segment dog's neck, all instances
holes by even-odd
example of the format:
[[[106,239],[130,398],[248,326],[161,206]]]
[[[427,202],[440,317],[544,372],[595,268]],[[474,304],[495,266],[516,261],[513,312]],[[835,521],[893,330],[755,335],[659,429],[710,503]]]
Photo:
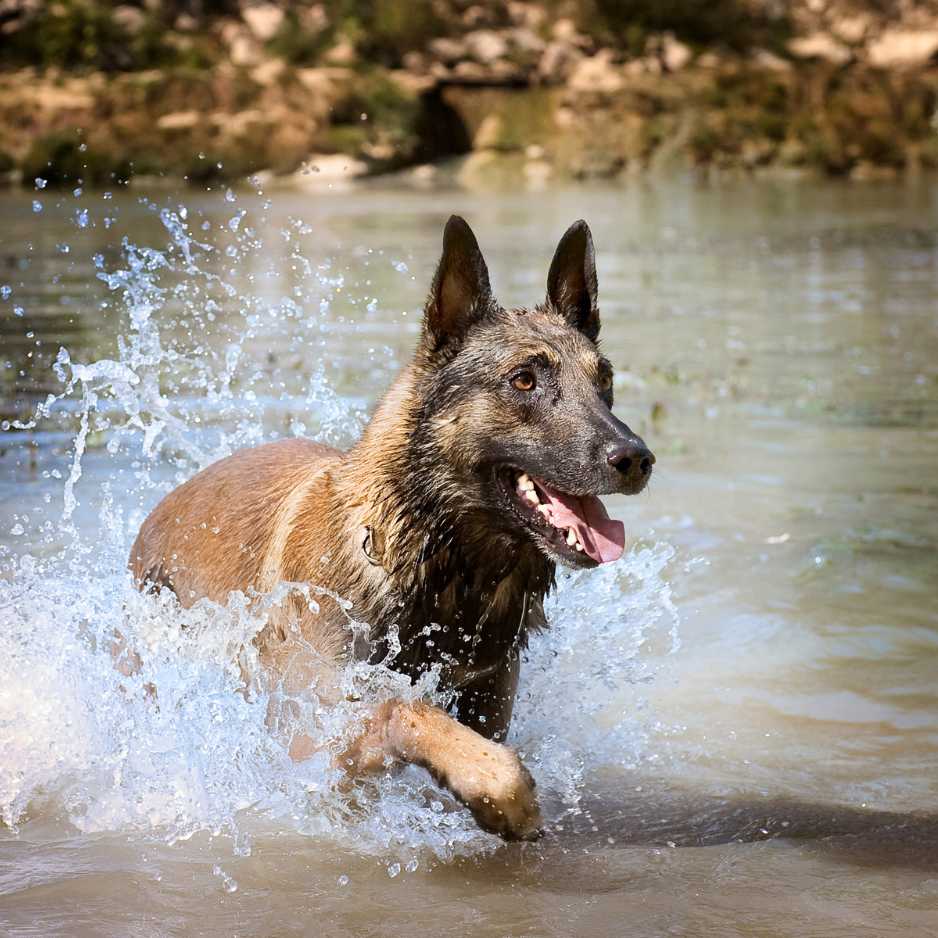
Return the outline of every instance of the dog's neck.
[[[361,616],[372,625],[373,657],[380,657],[387,651],[389,634],[396,630],[401,647],[393,666],[415,676],[437,661],[454,674],[486,669],[524,643],[527,633],[544,625],[542,600],[553,584],[554,566],[528,539],[496,529],[485,509],[465,504],[458,488],[441,467],[433,478],[427,452],[423,449],[420,405],[415,386],[420,374],[413,365],[402,374],[379,405],[361,440],[348,452],[338,484],[342,503],[355,505],[351,519],[356,534],[348,540],[364,587],[357,598]]]

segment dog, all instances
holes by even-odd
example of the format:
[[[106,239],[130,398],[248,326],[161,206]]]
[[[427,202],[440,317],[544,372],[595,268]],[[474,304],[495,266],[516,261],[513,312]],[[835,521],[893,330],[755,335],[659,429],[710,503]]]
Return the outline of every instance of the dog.
[[[384,661],[414,680],[431,667],[439,668],[440,687],[453,693],[451,712],[421,701],[392,700],[372,709],[361,733],[337,761],[354,778],[401,762],[421,765],[471,811],[479,826],[508,840],[537,838],[542,823],[533,779],[516,754],[505,745],[527,636],[546,626],[543,601],[554,583],[556,564],[586,569],[619,559],[624,549],[624,525],[609,518],[599,495],[640,493],[649,482],[655,458],[640,437],[613,415],[613,369],[597,345],[600,327],[593,242],[589,227],[579,220],[561,238],[549,269],[546,300],[532,308],[505,309],[492,295],[486,264],[469,224],[455,215],[444,226],[442,255],[431,286],[415,356],[383,397],[359,442],[346,452],[304,439],[288,439],[240,451],[208,467],[166,496],[145,520],[131,550],[129,566],[139,589],[169,588],[185,607],[204,597],[224,604],[232,590],[265,595],[281,582],[321,586],[318,612],[297,597],[269,619],[255,641],[261,666],[282,688],[284,701],[312,690],[323,705],[339,702],[338,674],[350,658]],[[297,730],[286,741],[294,759],[307,758],[317,749],[310,735]],[[349,615],[372,630],[364,642],[353,639]]]

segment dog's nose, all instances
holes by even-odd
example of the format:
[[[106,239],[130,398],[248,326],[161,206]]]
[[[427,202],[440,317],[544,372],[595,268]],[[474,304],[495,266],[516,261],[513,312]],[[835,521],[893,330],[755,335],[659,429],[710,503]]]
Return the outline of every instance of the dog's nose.
[[[611,447],[607,457],[609,464],[624,474],[630,474],[636,471],[642,476],[648,476],[656,460],[654,455],[640,440],[631,440],[626,442],[617,444]]]

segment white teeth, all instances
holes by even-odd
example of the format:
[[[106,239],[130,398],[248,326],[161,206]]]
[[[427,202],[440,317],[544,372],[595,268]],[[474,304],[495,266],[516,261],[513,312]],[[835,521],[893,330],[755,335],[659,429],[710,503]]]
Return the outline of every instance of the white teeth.
[[[524,473],[519,476],[517,484],[520,491],[534,491],[534,483],[526,473]]]
[[[583,552],[584,548],[582,544],[578,540],[575,545],[575,549],[579,552]]]
[[[539,499],[537,494],[535,490],[532,489],[524,491],[524,497],[530,502],[535,505],[539,504]]]
[[[545,518],[549,519],[550,515],[550,509],[547,505],[539,504],[537,509]]]
[[[574,546],[577,542],[577,538],[575,533],[572,529],[568,529],[566,536],[566,541],[569,546]]]

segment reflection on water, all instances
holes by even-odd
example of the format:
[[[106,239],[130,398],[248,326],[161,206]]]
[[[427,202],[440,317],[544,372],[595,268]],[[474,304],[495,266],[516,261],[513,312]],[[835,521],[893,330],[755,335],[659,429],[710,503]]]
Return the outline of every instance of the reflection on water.
[[[383,934],[398,927],[419,934],[551,934],[930,935],[938,928],[938,690],[938,612],[933,599],[938,531],[938,248],[935,185],[850,187],[743,183],[709,190],[680,182],[546,193],[413,191],[387,183],[347,193],[7,193],[0,261],[0,600],[5,626],[0,652],[0,929],[107,934],[193,932],[255,934]],[[416,769],[345,799],[334,793],[327,765],[291,766],[263,729],[262,703],[237,696],[230,652],[258,627],[239,607],[200,610],[183,631],[179,612],[132,593],[121,570],[130,537],[158,495],[228,449],[293,432],[347,444],[413,344],[443,222],[452,211],[467,215],[479,235],[498,295],[506,304],[538,301],[554,241],[573,218],[587,217],[597,241],[604,349],[617,367],[617,412],[650,441],[659,457],[654,485],[640,499],[612,501],[636,542],[618,569],[561,580],[550,633],[531,648],[513,733],[544,793],[549,831],[538,845],[504,846],[477,831]],[[111,629],[129,623],[150,652],[140,684],[119,688],[102,644]],[[160,709],[146,705],[142,682],[161,686]]]

